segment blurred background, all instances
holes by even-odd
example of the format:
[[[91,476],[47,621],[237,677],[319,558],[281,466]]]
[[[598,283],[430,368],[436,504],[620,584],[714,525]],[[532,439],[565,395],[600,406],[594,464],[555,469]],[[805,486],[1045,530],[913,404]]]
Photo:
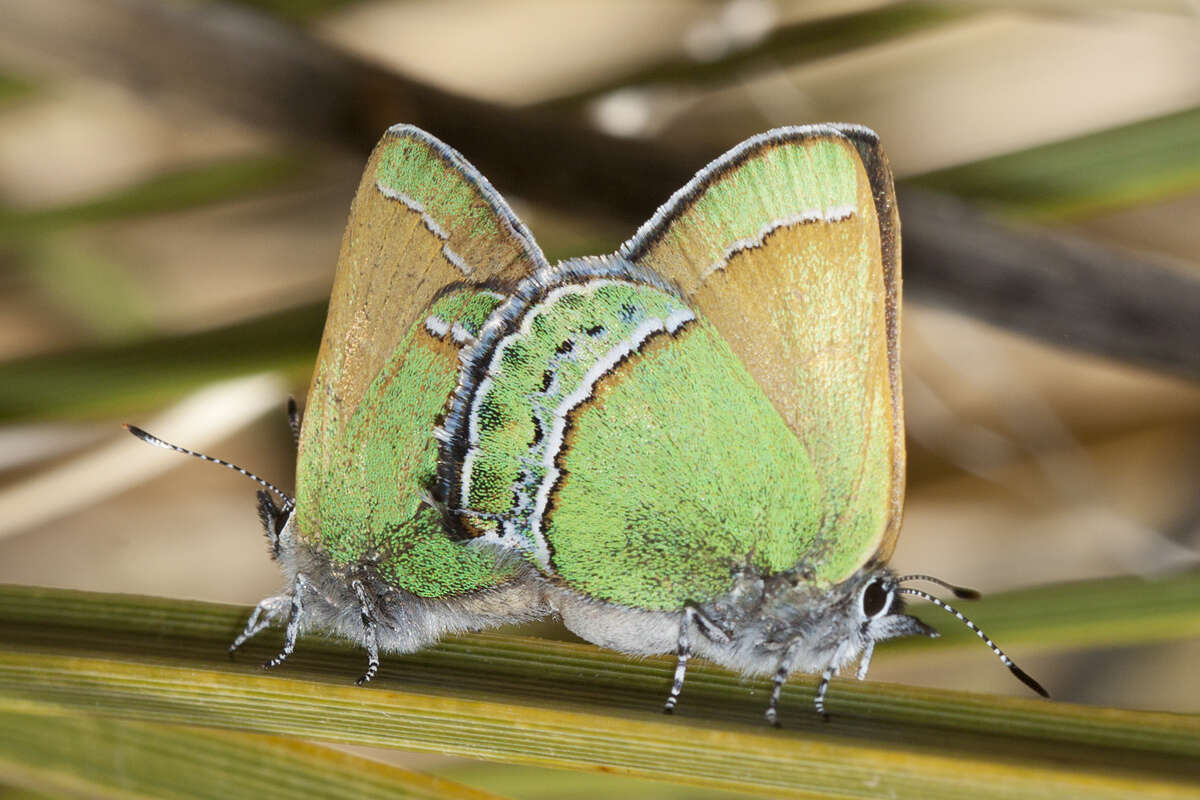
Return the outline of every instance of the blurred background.
[[[904,375],[910,458],[907,516],[893,564],[993,592],[1122,575],[1158,579],[1196,569],[1200,536],[1200,14],[1192,0],[982,0],[944,4],[782,0],[380,1],[0,0],[0,581],[250,603],[279,590],[279,574],[266,556],[251,485],[238,475],[136,443],[118,425],[130,421],[173,441],[234,461],[290,489],[295,457],[283,407],[306,392],[347,210],[369,148],[390,123],[413,122],[449,142],[485,173],[528,223],[551,259],[613,250],[690,174],[737,141],[773,126],[824,121],[860,122],[879,131],[897,176],[905,245]],[[1063,700],[1110,706],[1200,712],[1200,643],[1193,634],[1085,650],[1007,643],[1010,653]],[[1025,692],[981,646],[930,658],[876,658],[872,678],[986,692]]]

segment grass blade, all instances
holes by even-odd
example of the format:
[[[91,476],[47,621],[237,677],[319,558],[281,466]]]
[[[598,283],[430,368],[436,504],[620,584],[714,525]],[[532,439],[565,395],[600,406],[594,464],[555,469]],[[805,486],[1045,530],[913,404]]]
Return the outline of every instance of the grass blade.
[[[43,420],[66,416],[77,418],[112,416],[169,402],[212,381],[269,370],[286,370],[298,376],[307,376],[316,355],[327,303],[321,302],[280,311],[212,330],[156,338],[144,342],[84,348],[58,354],[34,356],[0,363],[0,421]]]
[[[55,796],[110,797],[144,796],[161,798],[312,797],[398,798],[464,800],[500,800],[499,796],[444,779],[404,770],[316,744],[271,736],[62,713],[54,708],[29,704],[28,711],[0,711],[0,775]]]
[[[1156,201],[1200,188],[1200,107],[1188,110],[931,173],[912,179],[910,183],[994,207],[1015,216],[1046,221],[1084,217],[1108,210]]]
[[[264,675],[255,667],[277,643],[263,640],[235,664],[223,658],[225,644],[244,619],[245,608],[160,599],[11,587],[0,589],[0,709],[19,710],[30,701],[122,718],[197,725],[453,754],[522,764],[609,771],[706,787],[762,792],[774,796],[878,797],[880,793],[924,797],[1112,798],[1193,796],[1200,781],[1200,717],[1085,707],[839,680],[829,698],[833,722],[824,725],[808,708],[813,681],[798,679],[784,697],[787,730],[775,731],[762,722],[765,686],[744,684],[721,670],[697,667],[689,679],[682,716],[669,719],[656,712],[669,681],[670,666],[664,658],[634,662],[589,646],[488,635],[463,636],[412,656],[388,658],[378,683],[361,690],[351,682],[361,669],[362,653],[312,636],[278,674]]]
[[[294,154],[256,154],[177,170],[157,175],[146,180],[84,201],[45,209],[27,210],[0,209],[0,237],[25,237],[44,234],[63,228],[183,210],[236,199],[259,192],[275,189],[295,180],[311,165],[306,159]]]

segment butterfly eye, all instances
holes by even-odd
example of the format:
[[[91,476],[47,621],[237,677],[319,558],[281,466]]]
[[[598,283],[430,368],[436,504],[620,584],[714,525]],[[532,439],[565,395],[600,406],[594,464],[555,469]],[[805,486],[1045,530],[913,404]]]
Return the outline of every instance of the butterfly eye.
[[[879,579],[873,579],[865,588],[862,595],[862,606],[864,615],[869,618],[873,618],[881,614],[890,604],[890,592],[885,586],[883,581]]]

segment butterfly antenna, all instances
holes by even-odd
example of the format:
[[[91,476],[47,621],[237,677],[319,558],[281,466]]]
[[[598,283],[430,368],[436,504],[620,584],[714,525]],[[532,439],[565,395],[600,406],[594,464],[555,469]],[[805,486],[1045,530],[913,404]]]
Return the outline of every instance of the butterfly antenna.
[[[138,427],[128,424],[123,424],[126,430],[139,439],[153,445],[188,455],[232,469],[253,480],[266,489],[272,492],[282,500],[286,509],[294,508],[294,499],[271,483],[259,477],[253,473],[235,464],[175,445],[159,438]]]
[[[1035,692],[1044,697],[1050,697],[1049,693],[1034,679],[1021,669],[973,622],[954,608],[938,598],[922,590],[902,586],[897,588],[898,592],[923,599],[932,603],[958,618],[965,625],[977,635],[1018,679]],[[923,580],[926,576],[920,576]]]
[[[900,583],[916,580],[934,583],[949,590],[959,599],[976,600],[981,598],[981,593],[971,588],[958,586],[933,576],[922,574],[912,574],[897,577],[895,582]]]

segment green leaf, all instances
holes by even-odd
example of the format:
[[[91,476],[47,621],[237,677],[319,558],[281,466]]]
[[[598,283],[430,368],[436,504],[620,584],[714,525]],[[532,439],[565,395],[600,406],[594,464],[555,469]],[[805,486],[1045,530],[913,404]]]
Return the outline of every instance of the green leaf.
[[[1161,200],[1200,188],[1200,108],[1196,108],[927,174],[908,180],[914,184],[992,206],[1010,215],[1043,220],[1078,218],[1118,208]]]
[[[428,751],[522,764],[608,771],[705,787],[760,792],[771,796],[1041,798],[1193,797],[1200,777],[1200,716],[1083,707],[1030,699],[1009,699],[881,684],[836,680],[828,701],[833,720],[823,724],[811,710],[812,679],[797,678],[784,694],[785,731],[773,730],[761,720],[767,688],[699,664],[690,671],[681,715],[671,718],[658,713],[672,674],[670,659],[631,660],[585,645],[479,634],[455,638],[414,655],[389,657],[378,680],[365,690],[352,685],[365,660],[360,651],[315,637],[305,638],[290,661],[271,675],[253,666],[271,655],[279,637],[261,637],[231,664],[223,653],[248,609],[193,602],[20,587],[0,587],[0,711],[27,713],[29,702],[124,719],[190,724],[340,742]],[[1194,596],[1196,576],[1140,586],[1147,596],[1167,586],[1172,600]],[[1081,629],[1103,616],[1067,602]]]

